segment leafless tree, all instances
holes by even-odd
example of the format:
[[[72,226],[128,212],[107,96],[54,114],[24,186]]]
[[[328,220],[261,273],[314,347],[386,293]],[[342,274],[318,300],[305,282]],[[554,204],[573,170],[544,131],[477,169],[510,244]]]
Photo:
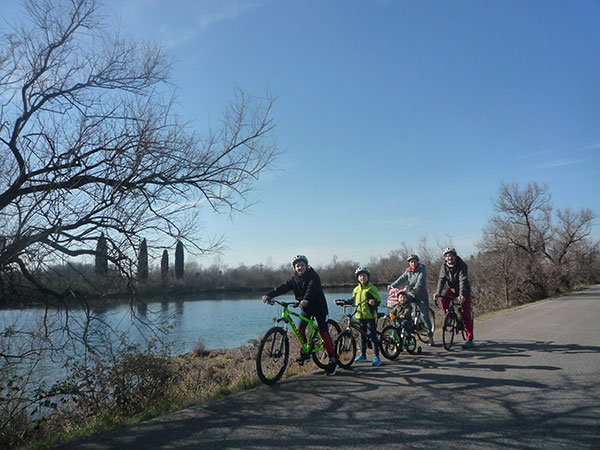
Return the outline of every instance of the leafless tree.
[[[495,269],[505,285],[504,292],[508,303],[508,297],[512,292],[529,298],[544,295],[559,289],[571,287],[574,282],[572,264],[578,257],[578,244],[587,242],[595,215],[589,208],[575,212],[568,208],[564,210],[559,209],[554,212],[548,187],[537,183],[530,183],[522,190],[517,183],[507,184],[502,183],[497,198],[494,203],[497,214],[492,217],[483,232],[483,237],[479,245],[489,259],[495,261]]]
[[[156,249],[176,239],[184,240],[188,247],[201,253],[217,249],[221,241],[201,241],[197,219],[200,207],[205,206],[217,212],[242,210],[247,207],[248,193],[260,173],[272,163],[277,151],[269,138],[274,126],[271,118],[272,96],[246,95],[239,87],[231,103],[225,109],[218,128],[201,137],[177,117],[169,82],[170,61],[161,47],[121,37],[119,31],[105,25],[100,14],[101,5],[95,0],[26,0],[25,20],[0,37],[0,228],[0,275],[16,268],[32,283],[49,292],[36,278],[36,273],[48,261],[54,261],[61,256],[94,258],[96,241],[101,232],[107,239],[109,260],[116,270],[130,276],[135,266],[135,246],[141,236],[148,237],[148,247]]]

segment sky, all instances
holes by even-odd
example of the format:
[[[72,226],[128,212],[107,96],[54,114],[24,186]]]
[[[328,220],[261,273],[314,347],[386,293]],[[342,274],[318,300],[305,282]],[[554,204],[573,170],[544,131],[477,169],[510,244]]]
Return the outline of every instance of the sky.
[[[272,171],[262,173],[249,199],[255,203],[246,213],[214,217],[207,209],[203,223],[208,234],[224,233],[228,247],[219,258],[207,257],[198,261],[202,266],[218,262],[227,266],[289,263],[295,254],[306,254],[314,267],[328,264],[335,258],[365,264],[405,245],[415,248],[423,238],[434,248],[452,245],[463,255],[473,254],[490,217],[494,214],[492,199],[497,198],[500,184],[517,182],[524,188],[528,182],[547,183],[555,208],[591,208],[600,216],[600,4],[597,0],[557,1],[488,0],[440,1],[360,0],[107,0],[107,14],[133,36],[162,43],[174,58],[172,81],[177,88],[180,112],[201,133],[218,120],[236,85],[260,95],[267,89],[277,98],[271,115],[277,125],[273,136],[281,152]],[[600,239],[600,219],[594,220],[593,237]]]

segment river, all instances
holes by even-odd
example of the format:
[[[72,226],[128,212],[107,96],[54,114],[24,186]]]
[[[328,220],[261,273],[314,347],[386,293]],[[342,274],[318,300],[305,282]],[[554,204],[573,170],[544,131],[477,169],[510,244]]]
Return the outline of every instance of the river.
[[[133,343],[140,343],[147,334],[145,328],[139,326],[140,321],[156,324],[167,325],[171,328],[169,335],[173,345],[172,352],[178,354],[188,352],[193,349],[200,339],[206,349],[211,350],[221,348],[228,349],[245,345],[251,340],[256,339],[273,325],[272,318],[280,316],[281,308],[276,305],[263,304],[257,296],[232,299],[188,298],[184,300],[164,302],[157,301],[139,305],[134,308],[126,301],[104,309],[95,311],[96,323],[126,334]],[[19,323],[20,328],[37,325],[48,312],[40,307],[39,309],[8,310],[0,310],[0,329],[3,330],[8,324]],[[337,320],[341,318],[342,309],[333,303],[334,298],[350,298],[350,291],[342,292],[338,291],[325,291],[331,318]],[[83,323],[83,312],[70,311],[71,323]],[[284,295],[277,299],[292,301],[294,296]],[[386,304],[387,292],[381,291],[382,304]]]

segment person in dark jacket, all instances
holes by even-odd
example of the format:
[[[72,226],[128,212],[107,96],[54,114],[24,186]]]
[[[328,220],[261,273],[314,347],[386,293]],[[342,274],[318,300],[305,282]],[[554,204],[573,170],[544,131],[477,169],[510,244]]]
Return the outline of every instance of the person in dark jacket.
[[[328,308],[326,299],[321,285],[320,278],[316,271],[308,265],[308,260],[306,256],[302,255],[296,255],[292,261],[292,266],[294,270],[293,276],[283,284],[262,296],[262,301],[267,302],[272,298],[286,293],[290,291],[294,292],[295,297],[299,302],[301,309],[301,314],[305,317],[309,318],[314,317],[318,323],[319,331],[329,356],[330,362],[327,368],[327,375],[334,375],[338,368],[332,342],[328,330],[327,319],[328,321]],[[298,319],[296,326],[305,343],[306,341],[306,335],[305,331],[308,323],[304,320]],[[296,361],[301,365],[310,357],[301,350],[301,354]]]
[[[458,256],[455,248],[446,248],[443,253],[445,261],[441,268],[438,280],[436,292],[433,297],[435,299],[442,295],[442,291],[445,285],[449,285],[443,297],[448,297],[457,298],[462,304],[462,310],[467,336],[467,342],[462,346],[465,348],[470,348],[474,346],[473,323],[471,313],[471,290],[469,281],[467,264]],[[446,313],[451,300],[447,298],[441,298],[441,306]]]

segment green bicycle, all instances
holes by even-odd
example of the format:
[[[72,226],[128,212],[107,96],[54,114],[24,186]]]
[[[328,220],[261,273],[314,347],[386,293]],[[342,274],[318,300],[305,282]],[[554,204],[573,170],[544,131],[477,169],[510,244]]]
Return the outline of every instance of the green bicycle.
[[[284,322],[284,326],[275,326],[268,330],[260,343],[256,359],[256,365],[258,376],[264,384],[271,385],[277,382],[283,376],[288,364],[290,349],[288,333],[290,327],[305,354],[309,355],[319,368],[326,369],[329,363],[329,357],[319,332],[316,322],[290,310],[289,307],[299,307],[299,301],[285,302],[271,299],[266,302],[272,305],[276,303],[283,307],[281,318],[273,318],[277,322]],[[294,323],[293,318],[298,318],[308,323],[308,342],[304,342]],[[333,319],[327,319],[328,327],[333,344],[341,331],[339,325]]]

